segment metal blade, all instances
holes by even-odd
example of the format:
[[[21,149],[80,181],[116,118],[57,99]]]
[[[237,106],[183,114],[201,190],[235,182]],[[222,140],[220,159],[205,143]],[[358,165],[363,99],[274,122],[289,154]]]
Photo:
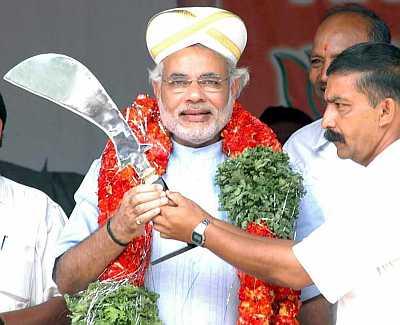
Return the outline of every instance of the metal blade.
[[[161,257],[151,262],[151,265],[155,265],[160,263],[171,258],[181,254],[187,251],[197,247],[196,245],[192,244],[188,244],[188,245],[180,249],[176,250]]]
[[[48,53],[35,56],[25,60],[13,68],[4,76],[5,80],[17,86],[53,102],[83,117],[103,130],[114,144],[121,168],[131,163],[141,178],[151,167],[137,139],[115,104],[97,79],[83,64],[72,58],[64,55]]]

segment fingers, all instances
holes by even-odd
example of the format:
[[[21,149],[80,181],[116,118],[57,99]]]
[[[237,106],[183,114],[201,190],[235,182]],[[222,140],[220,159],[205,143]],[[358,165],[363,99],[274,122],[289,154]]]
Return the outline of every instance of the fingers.
[[[176,192],[174,192],[167,190],[166,192],[167,198],[168,196],[169,201],[173,202],[173,206],[178,206],[184,199],[184,198],[180,193]]]
[[[161,232],[160,233],[160,237],[164,239],[170,239],[172,238],[167,235]]]
[[[160,209],[161,208],[157,207],[142,214],[137,217],[135,222],[136,222],[137,225],[145,224],[152,220],[155,217],[160,214]]]
[[[154,197],[153,196],[149,197],[144,200],[143,201],[139,199],[137,202],[144,202],[139,204],[135,205],[132,204],[133,213],[137,216],[138,216],[142,215],[148,211],[155,209],[168,204],[168,199],[163,192],[162,194]]]
[[[165,234],[168,233],[168,226],[165,226],[164,224],[165,218],[160,216],[155,216],[157,217],[153,218],[153,229],[160,233],[160,237],[166,239],[170,239],[172,238]]]
[[[125,196],[129,201],[129,203],[135,205],[142,202],[146,200],[150,200],[154,199],[159,196],[163,193],[162,186],[158,184],[141,184],[131,189],[125,193],[124,198],[125,200]]]
[[[175,207],[177,207],[177,204],[173,201],[168,198],[168,206]]]
[[[164,205],[168,203],[165,192],[163,192],[161,185],[157,184],[141,184],[132,189],[125,193],[123,200],[121,204],[121,207],[126,210],[128,214],[132,214],[136,217],[145,213],[153,209]]]
[[[163,187],[159,184],[140,184],[133,188],[129,191],[127,192],[131,192],[132,191],[136,193],[152,192],[155,191],[161,192],[163,191]]]
[[[160,213],[160,207],[169,203],[165,193],[162,190],[162,186],[157,184],[142,184],[126,192],[120,206],[114,216],[114,225],[116,233],[121,238],[130,240],[140,235],[144,232],[144,224],[148,223],[152,218]]]

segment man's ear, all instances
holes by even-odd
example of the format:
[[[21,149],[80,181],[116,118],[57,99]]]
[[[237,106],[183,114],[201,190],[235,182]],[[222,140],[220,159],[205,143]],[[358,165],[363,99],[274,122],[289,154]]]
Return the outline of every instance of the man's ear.
[[[156,81],[152,81],[153,92],[156,98],[159,99],[161,98],[161,81],[159,82]]]
[[[379,109],[379,126],[384,127],[391,124],[395,117],[396,113],[396,102],[391,98],[384,98],[378,105],[377,109]]]
[[[237,78],[233,80],[231,86],[230,86],[232,97],[235,99],[239,97],[240,93],[239,94],[240,84],[240,80],[241,79]]]

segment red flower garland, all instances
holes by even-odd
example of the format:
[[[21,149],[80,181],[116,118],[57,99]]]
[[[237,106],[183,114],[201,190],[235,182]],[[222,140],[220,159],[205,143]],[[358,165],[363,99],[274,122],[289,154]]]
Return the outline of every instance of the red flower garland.
[[[237,324],[244,325],[266,325],[270,324],[281,325],[295,325],[300,324],[295,317],[298,315],[301,303],[299,298],[300,291],[272,285],[260,280],[241,271],[238,272],[240,282],[239,295],[239,318]],[[246,231],[252,234],[265,237],[273,238],[275,237],[268,227],[264,220],[258,223],[252,222],[247,227]]]
[[[239,295],[240,302],[238,324],[297,324],[296,317],[299,307],[299,293],[290,289],[274,287],[245,274],[238,272],[241,284]],[[151,148],[146,154],[148,159],[159,175],[163,174],[167,168],[169,156],[172,150],[172,143],[168,134],[161,123],[156,100],[140,94],[133,104],[126,111],[126,118],[130,126],[140,142],[152,144]],[[259,146],[266,146],[278,151],[282,150],[281,146],[272,130],[244,109],[239,103],[235,102],[231,119],[221,132],[223,152],[230,157],[235,157],[248,148]],[[98,181],[98,202],[100,213],[98,219],[99,226],[104,225],[117,209],[125,192],[141,182],[133,169],[129,166],[121,170],[118,167],[113,144],[109,140],[102,155],[100,174]],[[129,278],[134,285],[142,286],[144,282],[144,277],[150,261],[152,227],[148,224],[144,235],[133,240],[116,260],[109,265],[99,278],[99,280]],[[253,223],[248,226],[247,232],[265,236],[273,236],[266,224],[257,224]]]

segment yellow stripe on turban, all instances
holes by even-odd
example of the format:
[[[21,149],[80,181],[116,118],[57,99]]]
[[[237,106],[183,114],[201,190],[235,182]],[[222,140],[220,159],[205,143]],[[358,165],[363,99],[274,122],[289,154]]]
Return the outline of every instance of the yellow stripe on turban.
[[[246,28],[242,20],[236,15],[228,11],[217,8],[207,7],[190,7],[186,8],[179,8],[167,10],[156,15],[149,21],[146,36],[147,46],[152,57],[155,62],[159,63],[167,56],[186,47],[196,44],[201,44],[219,53],[234,63],[236,63],[244,49],[247,39],[247,33]]]

